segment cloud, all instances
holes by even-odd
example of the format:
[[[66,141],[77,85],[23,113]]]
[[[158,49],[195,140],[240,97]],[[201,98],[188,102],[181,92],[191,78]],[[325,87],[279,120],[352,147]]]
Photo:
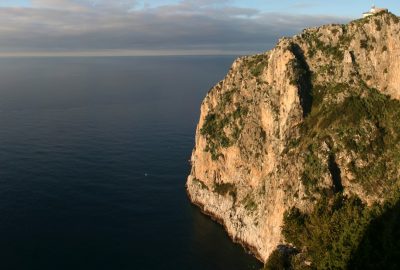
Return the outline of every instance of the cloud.
[[[31,4],[33,8],[44,9],[50,9],[71,10],[76,10],[74,11],[82,10],[86,7],[81,3],[70,0],[31,0]]]
[[[254,9],[234,7],[229,0],[224,1],[202,0],[184,0],[179,3],[150,8],[139,9],[136,1],[54,0],[32,0],[32,8],[0,8],[0,55],[24,53],[52,54],[63,53],[92,54],[96,52],[100,54],[113,53],[155,52],[164,53],[172,52],[193,53],[202,53],[211,52],[218,53],[253,52],[266,50],[272,47],[281,36],[289,36],[299,32],[303,28],[322,24],[347,21],[349,18],[319,16],[294,15],[275,13],[264,13]]]
[[[124,10],[133,8],[136,4],[136,0],[31,0],[32,7],[42,9],[53,9],[73,11],[86,11],[92,9],[119,9]]]

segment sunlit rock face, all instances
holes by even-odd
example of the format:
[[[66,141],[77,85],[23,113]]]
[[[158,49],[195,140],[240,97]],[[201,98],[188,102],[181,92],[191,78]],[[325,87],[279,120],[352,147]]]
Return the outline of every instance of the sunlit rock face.
[[[368,204],[381,201],[382,195],[391,188],[389,184],[381,184],[371,188],[360,182],[354,168],[368,167],[374,158],[374,153],[367,157],[347,146],[339,133],[332,132],[323,137],[317,137],[318,133],[325,134],[324,123],[320,123],[317,113],[320,108],[339,105],[346,101],[349,96],[365,96],[371,91],[378,91],[395,99],[400,99],[400,23],[398,17],[387,12],[343,25],[329,25],[305,30],[297,36],[281,39],[273,50],[261,54],[237,59],[224,79],[211,89],[202,103],[200,117],[196,132],[195,146],[191,157],[192,169],[187,181],[187,191],[192,202],[200,206],[202,210],[222,223],[231,237],[251,250],[260,260],[265,261],[274,249],[284,242],[281,233],[284,212],[294,206],[305,211],[311,210],[321,191],[328,192],[342,189],[345,194],[355,194]],[[360,140],[375,140],[376,127],[365,120],[359,127],[368,131]],[[313,158],[319,167],[314,173],[316,181],[308,181],[310,152],[312,147]],[[399,175],[398,168],[388,168],[388,172]],[[305,133],[305,122],[311,128]]]

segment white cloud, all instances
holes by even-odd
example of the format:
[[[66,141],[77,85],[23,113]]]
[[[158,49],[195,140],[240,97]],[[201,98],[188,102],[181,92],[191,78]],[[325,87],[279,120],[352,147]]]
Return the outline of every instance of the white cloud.
[[[93,9],[113,9],[128,10],[134,7],[137,1],[133,0],[31,0],[32,7],[42,9],[54,9],[74,11],[81,11]]]
[[[109,52],[113,50],[121,52],[146,51],[164,52],[169,51],[196,52],[212,51],[216,52],[251,51],[262,51],[272,47],[280,36],[286,36],[294,34],[306,27],[335,22],[345,22],[347,18],[319,16],[301,16],[273,13],[263,13],[254,9],[237,8],[231,5],[229,1],[224,1],[215,6],[216,1],[210,0],[186,0],[174,5],[169,5],[148,9],[130,9],[136,1],[98,1],[94,4],[93,0],[33,0],[33,8],[0,8],[0,54],[23,52],[53,53],[62,52]]]
[[[50,9],[71,10],[80,10],[84,9],[84,5],[81,3],[76,2],[72,0],[31,0],[31,4],[33,8],[44,9]]]

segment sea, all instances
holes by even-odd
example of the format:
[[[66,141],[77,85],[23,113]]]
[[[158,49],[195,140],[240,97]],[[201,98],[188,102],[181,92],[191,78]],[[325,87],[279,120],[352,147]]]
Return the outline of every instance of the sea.
[[[190,204],[185,189],[185,182],[190,170],[190,159],[201,102],[210,88],[225,76],[236,56],[165,56],[161,57],[104,57],[0,58],[0,269],[33,270],[90,269],[133,269],[238,270],[259,269],[263,266],[240,246],[232,242],[222,227],[200,212],[198,208]]]

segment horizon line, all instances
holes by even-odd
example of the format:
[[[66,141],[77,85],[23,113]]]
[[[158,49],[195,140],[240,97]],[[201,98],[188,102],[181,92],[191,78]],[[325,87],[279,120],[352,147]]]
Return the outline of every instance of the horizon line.
[[[152,56],[220,56],[247,55],[251,55],[264,52],[254,50],[250,51],[228,50],[168,50],[164,51],[152,50],[103,50],[101,51],[77,51],[43,52],[0,52],[0,58],[37,58],[44,57],[48,58],[65,57],[129,57]]]

